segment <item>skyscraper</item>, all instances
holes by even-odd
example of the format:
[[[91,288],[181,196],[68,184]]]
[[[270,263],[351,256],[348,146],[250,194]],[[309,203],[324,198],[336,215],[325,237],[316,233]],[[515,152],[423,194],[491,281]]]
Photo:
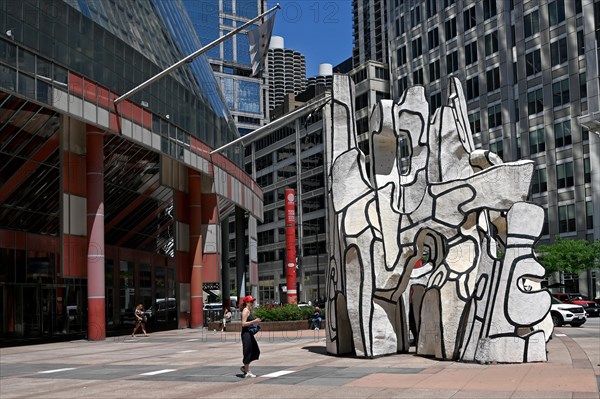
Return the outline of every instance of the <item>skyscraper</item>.
[[[600,181],[599,138],[578,122],[580,117],[598,111],[598,36],[600,16],[600,2],[596,0],[556,0],[499,2],[492,0],[476,2],[458,0],[390,1],[388,15],[390,57],[393,98],[398,99],[407,87],[424,84],[432,111],[445,103],[448,75],[459,77],[466,95],[470,126],[477,147],[495,152],[505,161],[531,158],[535,163],[530,199],[547,209],[542,241],[548,242],[556,235],[575,238],[600,239]],[[598,279],[589,278],[589,296],[597,295]]]
[[[273,109],[284,102],[285,95],[289,93],[298,94],[306,89],[306,68],[305,57],[300,53],[291,49],[286,49],[284,43],[284,37],[273,36],[269,48],[267,62],[267,68],[269,79],[269,109]]]
[[[388,63],[388,17],[389,11],[386,5],[393,2],[390,0],[353,0],[353,39],[354,44],[352,57],[353,59],[353,66],[356,67],[370,60],[384,63]],[[394,1],[398,4],[398,0]]]
[[[249,42],[247,30],[239,33],[210,50],[207,54],[210,64],[221,86],[228,107],[235,120],[239,131],[243,135],[263,125],[268,113],[265,108],[266,88],[262,76],[253,77],[249,51]],[[201,42],[205,45],[235,29],[266,10],[266,0],[182,0]]]

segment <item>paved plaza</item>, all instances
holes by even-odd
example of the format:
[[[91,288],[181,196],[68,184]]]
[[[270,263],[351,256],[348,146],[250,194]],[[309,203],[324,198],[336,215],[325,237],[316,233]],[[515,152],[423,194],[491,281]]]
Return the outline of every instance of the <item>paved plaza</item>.
[[[548,346],[550,360],[546,363],[485,365],[434,360],[410,354],[388,356],[372,359],[330,356],[325,351],[325,331],[261,332],[258,339],[262,354],[252,369],[258,378],[244,379],[239,369],[241,362],[241,344],[238,333],[225,333],[188,329],[151,333],[149,337],[112,337],[100,342],[79,341],[1,348],[0,353],[0,398],[159,398],[436,398],[599,398],[600,374],[600,319],[591,319],[581,328],[566,327],[557,329]]]

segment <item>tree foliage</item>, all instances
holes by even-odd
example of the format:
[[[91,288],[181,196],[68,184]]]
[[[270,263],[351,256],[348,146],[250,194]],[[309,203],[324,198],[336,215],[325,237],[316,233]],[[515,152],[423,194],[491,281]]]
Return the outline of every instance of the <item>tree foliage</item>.
[[[536,250],[540,263],[545,267],[547,275],[553,272],[561,271],[571,273],[577,273],[592,268],[598,268],[600,265],[600,240],[593,241],[565,239],[558,237],[553,244],[539,246]]]

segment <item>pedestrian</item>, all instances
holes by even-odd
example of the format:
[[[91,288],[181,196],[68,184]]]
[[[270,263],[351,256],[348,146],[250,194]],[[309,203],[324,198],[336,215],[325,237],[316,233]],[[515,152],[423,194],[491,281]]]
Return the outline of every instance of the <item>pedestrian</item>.
[[[148,335],[145,329],[145,325],[147,320],[147,317],[145,313],[144,308],[142,304],[138,304],[136,308],[134,313],[135,319],[135,326],[131,336],[135,338],[135,334],[140,327],[141,327],[142,330],[144,334],[144,336],[148,336]]]
[[[315,306],[313,318],[311,320],[312,329],[317,331],[320,329],[322,320],[322,316],[320,308],[317,306]]]
[[[232,317],[232,314],[230,309],[225,307],[222,320],[222,326],[220,331],[226,331],[226,324],[230,322]]]
[[[241,324],[242,328],[241,333],[241,338],[243,346],[243,365],[240,369],[244,374],[244,378],[250,378],[257,377],[250,371],[250,364],[251,362],[259,359],[260,351],[258,344],[250,328],[253,324],[257,324],[263,321],[259,318],[255,318],[252,314],[256,299],[251,296],[245,296],[242,301],[242,309]]]

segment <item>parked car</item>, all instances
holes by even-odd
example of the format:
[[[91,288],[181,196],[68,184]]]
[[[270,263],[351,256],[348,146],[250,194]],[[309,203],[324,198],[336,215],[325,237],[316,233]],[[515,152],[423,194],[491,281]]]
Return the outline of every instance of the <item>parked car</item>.
[[[569,324],[574,327],[578,327],[584,324],[587,320],[587,315],[584,309],[581,305],[569,304],[564,303],[552,296],[551,315],[554,326],[559,327],[565,324]]]
[[[555,293],[554,296],[555,297],[564,303],[574,304],[583,306],[589,317],[600,317],[600,305],[594,301],[590,300],[581,294],[579,293]]]
[[[145,311],[148,318],[149,322],[160,322],[167,321],[167,319],[172,320],[172,321],[177,319],[177,307],[176,298],[157,298],[154,306],[152,306]]]

